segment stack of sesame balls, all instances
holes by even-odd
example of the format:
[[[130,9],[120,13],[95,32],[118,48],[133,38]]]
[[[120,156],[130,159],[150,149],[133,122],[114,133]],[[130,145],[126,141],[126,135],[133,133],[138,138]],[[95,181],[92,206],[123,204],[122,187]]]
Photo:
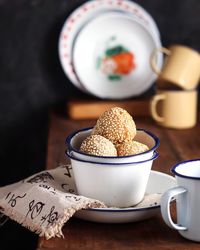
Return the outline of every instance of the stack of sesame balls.
[[[82,143],[80,147],[80,151],[87,154],[99,156],[124,156],[133,155],[147,151],[149,148],[145,145],[141,143],[134,140],[134,138],[137,132],[135,123],[131,115],[125,110],[119,107],[114,107],[104,112],[99,118],[91,133]]]

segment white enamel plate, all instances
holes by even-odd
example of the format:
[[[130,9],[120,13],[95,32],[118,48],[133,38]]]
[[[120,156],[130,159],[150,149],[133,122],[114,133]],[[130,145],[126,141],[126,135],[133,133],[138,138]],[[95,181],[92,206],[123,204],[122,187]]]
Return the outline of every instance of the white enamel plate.
[[[117,99],[121,99],[140,95],[141,94],[151,87],[156,78],[156,76],[152,70],[149,63],[151,54],[154,49],[160,45],[158,41],[153,37],[152,33],[147,30],[145,26],[129,16],[118,13],[107,12],[100,15],[88,22],[79,32],[74,42],[72,59],[73,57],[73,65],[78,79],[90,93],[100,98]],[[162,58],[159,58],[158,63],[159,67],[162,63]]]

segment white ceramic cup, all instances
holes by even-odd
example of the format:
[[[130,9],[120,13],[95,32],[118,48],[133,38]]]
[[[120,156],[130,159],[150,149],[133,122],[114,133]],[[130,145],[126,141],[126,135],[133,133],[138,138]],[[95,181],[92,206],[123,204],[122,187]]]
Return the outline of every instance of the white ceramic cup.
[[[194,159],[196,160],[191,160],[179,163],[172,168],[172,172],[175,174],[177,181],[177,187],[170,189],[164,193],[161,199],[161,210],[162,216],[167,225],[172,228],[178,230],[181,235],[185,238],[195,241],[200,241],[200,197],[199,193],[200,189],[200,159]],[[173,222],[170,213],[170,202],[173,197],[176,197],[176,201],[177,207],[176,205],[177,215],[177,224]]]
[[[66,152],[67,156],[71,159],[71,163],[73,170],[76,185],[79,196],[80,195],[99,200],[103,202],[108,206],[115,207],[127,207],[135,205],[139,203],[144,197],[153,161],[157,158],[158,154],[154,152],[153,156],[147,160],[142,161],[138,162],[128,163],[105,163],[86,161],[75,158],[72,153]]]

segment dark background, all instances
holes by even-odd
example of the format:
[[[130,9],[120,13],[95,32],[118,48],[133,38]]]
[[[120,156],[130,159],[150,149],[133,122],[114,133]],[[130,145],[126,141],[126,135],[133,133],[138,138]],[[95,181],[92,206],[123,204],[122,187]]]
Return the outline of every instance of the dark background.
[[[41,170],[45,167],[46,142],[48,130],[48,113],[51,108],[61,108],[67,101],[71,97],[89,98],[73,86],[64,74],[60,65],[57,52],[57,46],[59,33],[66,18],[74,8],[87,1],[74,0],[0,0],[0,161],[1,163],[0,186],[14,182]],[[199,51],[200,47],[200,0],[136,0],[142,6],[152,15],[156,22],[160,31],[162,43],[165,46],[175,43],[183,44],[191,47]],[[13,222],[9,220],[0,230],[0,247],[2,250],[7,249],[34,249],[37,236]],[[144,94],[152,93],[153,88]],[[5,247],[1,247],[4,241]]]

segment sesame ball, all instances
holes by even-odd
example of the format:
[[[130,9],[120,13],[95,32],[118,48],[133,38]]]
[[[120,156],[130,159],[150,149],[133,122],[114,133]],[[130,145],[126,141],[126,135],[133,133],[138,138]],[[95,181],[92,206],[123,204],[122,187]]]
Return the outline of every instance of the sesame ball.
[[[149,150],[148,146],[146,146],[146,145],[136,141],[132,141],[130,142],[125,142],[121,144],[116,145],[116,149],[117,149],[118,156],[125,156],[138,154],[146,151]]]
[[[89,154],[99,156],[117,156],[117,151],[115,147],[112,142],[102,136],[98,135],[90,135],[83,141],[80,147],[80,151]]]
[[[121,108],[117,107],[114,107],[104,112],[99,118],[94,128],[93,129],[92,134],[96,134],[101,135],[110,140],[113,144],[117,144],[121,143],[125,141],[132,141],[136,134],[136,126],[134,121],[130,114],[125,110]]]

